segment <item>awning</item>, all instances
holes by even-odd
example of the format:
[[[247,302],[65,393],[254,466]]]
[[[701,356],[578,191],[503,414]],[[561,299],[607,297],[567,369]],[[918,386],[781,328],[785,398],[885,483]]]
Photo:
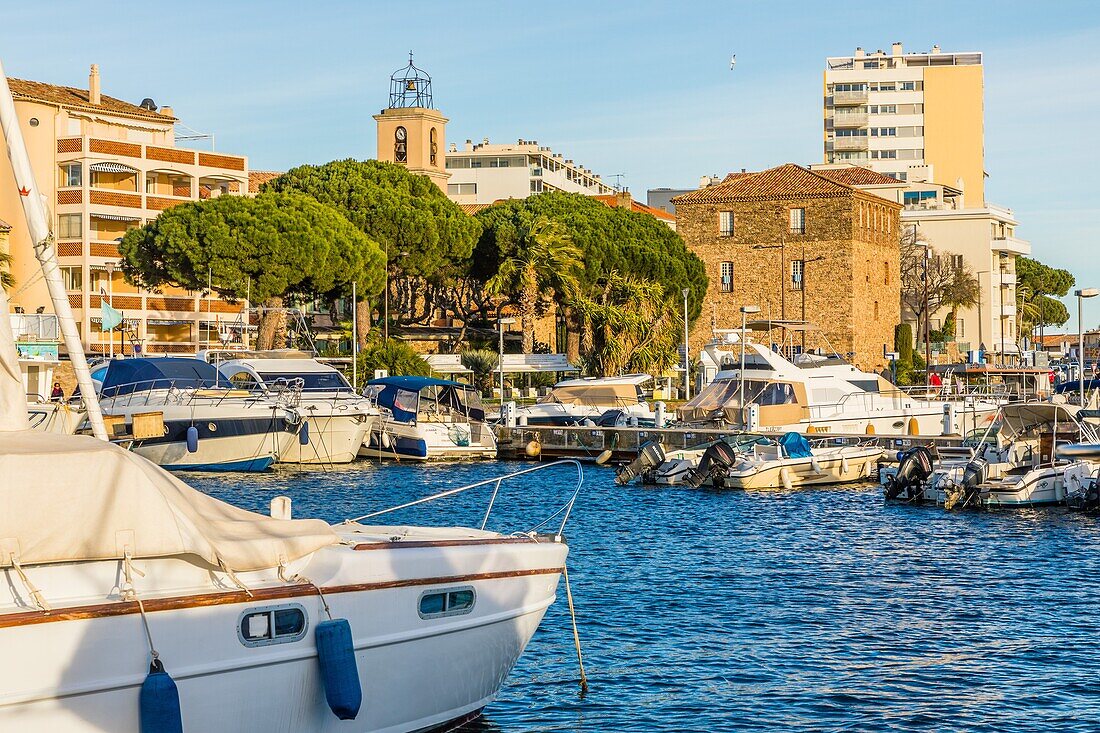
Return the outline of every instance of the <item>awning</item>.
[[[138,173],[138,170],[120,163],[110,162],[105,162],[101,163],[95,163],[89,166],[89,170],[93,172],[116,173]]]
[[[104,220],[119,221],[141,221],[140,217],[117,215],[111,214],[89,213],[90,217]]]
[[[504,354],[503,370],[506,374],[576,372],[578,368],[570,363],[565,354]],[[424,357],[434,372],[442,374],[467,374],[471,371],[463,366],[460,354],[434,354]],[[493,373],[499,373],[499,369],[494,369]]]
[[[191,325],[193,321],[183,320],[153,319],[148,319],[147,322],[150,325],[170,326],[179,325]]]

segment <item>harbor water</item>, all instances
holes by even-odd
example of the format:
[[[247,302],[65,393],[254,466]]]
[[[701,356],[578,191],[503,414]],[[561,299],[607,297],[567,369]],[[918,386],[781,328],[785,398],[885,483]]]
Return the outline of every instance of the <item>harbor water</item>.
[[[1093,731],[1100,725],[1100,517],[1050,510],[945,513],[942,509],[884,504],[876,485],[766,493],[700,491],[677,487],[616,487],[611,469],[585,466],[586,483],[566,532],[571,546],[569,568],[591,691],[578,696],[577,670],[564,589],[495,703],[466,731],[586,731]],[[460,465],[356,464],[324,471],[282,467],[263,475],[187,475],[186,481],[223,500],[264,513],[272,496],[291,496],[295,515],[339,520],[522,468],[524,464],[498,462]],[[540,472],[525,482],[503,487],[488,527],[499,530],[526,530],[566,500],[576,473],[566,468]],[[390,515],[385,523],[480,524],[491,487]]]

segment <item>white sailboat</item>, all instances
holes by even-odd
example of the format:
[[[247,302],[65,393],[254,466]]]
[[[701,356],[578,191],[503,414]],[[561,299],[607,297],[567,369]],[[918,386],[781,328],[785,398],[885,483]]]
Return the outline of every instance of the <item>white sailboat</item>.
[[[10,324],[0,317],[0,569],[5,581],[0,596],[0,730],[136,733],[140,730],[239,731],[346,731],[386,733],[421,731],[472,715],[493,700],[553,599],[568,551],[562,533],[580,485],[557,512],[553,532],[540,531],[545,522],[520,533],[488,532],[489,510],[480,528],[385,526],[289,519],[289,502],[274,501],[272,518],[235,508],[195,491],[146,459],[107,442],[78,338],[67,342],[100,439],[30,431]],[[10,93],[0,67],[0,116],[13,158],[26,159]],[[32,224],[50,260],[48,229],[44,218]],[[493,479],[420,500],[425,501],[500,483]],[[0,292],[0,314],[8,311],[7,296]],[[417,502],[361,517],[362,521]]]

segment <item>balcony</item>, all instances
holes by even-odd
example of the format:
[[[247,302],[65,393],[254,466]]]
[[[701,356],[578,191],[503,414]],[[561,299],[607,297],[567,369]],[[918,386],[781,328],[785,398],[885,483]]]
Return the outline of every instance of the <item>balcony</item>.
[[[851,137],[836,137],[833,141],[833,151],[862,151],[868,149],[868,138],[864,136],[853,136]]]
[[[1030,256],[1031,252],[1031,247],[1030,242],[1011,236],[994,236],[993,241],[993,251],[1005,252],[1016,255]]]
[[[1017,283],[1017,276],[1015,272],[1000,272],[1000,280],[999,284],[1003,287],[1014,287]]]
[[[863,127],[868,124],[868,114],[865,112],[847,112],[843,113],[838,111],[833,118],[833,128],[852,128]]]
[[[833,94],[833,102],[834,106],[852,106],[866,104],[868,100],[868,93],[865,89],[858,91],[835,91]]]
[[[996,313],[998,317],[1006,319],[1014,317],[1016,314],[1016,307],[1015,303],[1003,303],[1002,305],[996,306]]]

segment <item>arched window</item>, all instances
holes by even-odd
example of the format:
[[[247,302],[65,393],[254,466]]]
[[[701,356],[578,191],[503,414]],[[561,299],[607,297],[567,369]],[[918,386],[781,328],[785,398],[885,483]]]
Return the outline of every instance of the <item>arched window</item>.
[[[437,131],[434,127],[430,129],[429,137],[430,147],[430,165],[435,166],[437,165],[437,153],[438,149],[437,142]]]
[[[398,126],[395,130],[394,155],[394,159],[396,163],[407,163],[407,129],[403,126]]]

